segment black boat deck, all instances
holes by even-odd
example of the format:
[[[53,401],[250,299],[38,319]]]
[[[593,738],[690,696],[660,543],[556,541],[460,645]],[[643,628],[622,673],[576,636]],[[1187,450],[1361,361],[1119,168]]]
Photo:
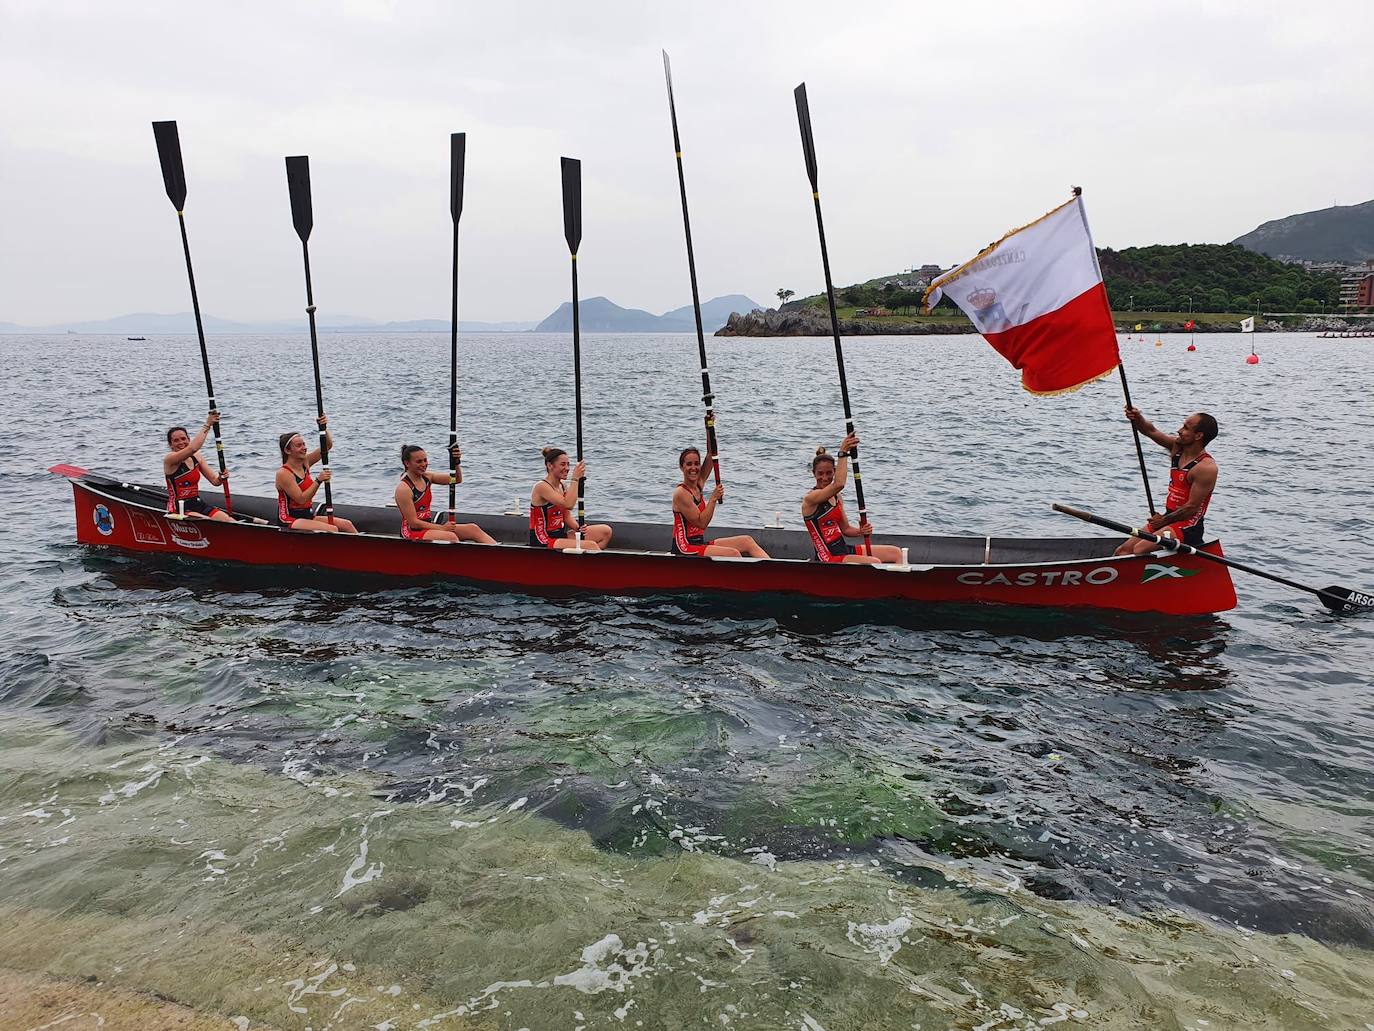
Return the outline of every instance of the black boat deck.
[[[1110,557],[1123,538],[1020,538],[975,536],[961,537],[880,533],[875,541],[908,549],[908,560],[914,565],[970,566],[1039,564]],[[712,538],[748,533],[775,559],[812,560],[815,554],[806,531],[780,528],[712,526],[707,535]],[[614,520],[611,550],[663,554],[669,552],[671,525]],[[335,514],[351,521],[362,533],[399,537],[400,513],[393,507],[335,504]],[[167,490],[156,486],[126,483],[90,473],[82,479],[101,492],[128,503],[165,511]],[[457,512],[458,522],[476,522],[501,544],[528,545],[528,515]],[[276,526],[277,506],[275,499],[235,494],[234,499],[235,514],[259,517]],[[218,492],[206,491],[200,496],[208,505],[223,505],[223,498]]]

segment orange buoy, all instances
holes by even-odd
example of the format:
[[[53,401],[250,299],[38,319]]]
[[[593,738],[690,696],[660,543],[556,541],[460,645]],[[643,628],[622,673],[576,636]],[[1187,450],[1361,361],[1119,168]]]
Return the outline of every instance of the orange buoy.
[[[1245,360],[1247,365],[1254,365],[1259,364],[1260,360],[1258,354],[1252,353],[1251,355],[1247,356]]]
[[[1158,347],[1162,347],[1162,340],[1158,339],[1155,342],[1154,346]]]

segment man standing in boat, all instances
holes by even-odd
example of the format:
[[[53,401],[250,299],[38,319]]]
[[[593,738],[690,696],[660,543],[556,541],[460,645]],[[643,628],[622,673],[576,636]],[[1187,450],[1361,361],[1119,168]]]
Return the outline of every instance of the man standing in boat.
[[[1199,412],[1188,417],[1174,436],[1157,429],[1136,407],[1126,406],[1125,415],[1137,430],[1170,452],[1170,477],[1164,512],[1151,516],[1142,528],[1159,536],[1168,536],[1190,546],[1201,546],[1205,536],[1204,520],[1218,477],[1217,463],[1205,449],[1219,433],[1218,422],[1210,414]],[[1144,554],[1156,549],[1157,545],[1147,540],[1133,538],[1124,542],[1116,551],[1117,555]]]

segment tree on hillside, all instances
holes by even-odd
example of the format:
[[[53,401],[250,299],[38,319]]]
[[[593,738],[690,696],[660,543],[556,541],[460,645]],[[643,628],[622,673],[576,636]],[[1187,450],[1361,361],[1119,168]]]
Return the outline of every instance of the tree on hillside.
[[[782,288],[776,291],[776,295],[779,299],[779,303],[780,307],[786,303],[789,299],[795,295],[795,291],[786,288]]]

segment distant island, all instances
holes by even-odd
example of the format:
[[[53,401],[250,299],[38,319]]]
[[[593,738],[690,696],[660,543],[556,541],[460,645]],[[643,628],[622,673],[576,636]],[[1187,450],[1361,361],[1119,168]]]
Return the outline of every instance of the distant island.
[[[691,306],[680,307],[657,316],[643,310],[623,308],[603,296],[579,301],[579,321],[581,330],[591,332],[677,333],[695,331],[695,317]],[[762,307],[746,296],[737,294],[718,297],[702,303],[703,331],[711,334],[724,326],[732,313],[753,311]],[[572,328],[572,302],[566,302],[535,327],[536,332],[570,332]]]
[[[74,333],[130,336],[195,333],[195,325],[193,313],[134,313],[107,319],[29,326],[0,321],[0,334],[55,334]],[[690,304],[656,316],[643,310],[623,308],[603,296],[580,301],[581,328],[588,332],[694,332],[695,320]],[[426,319],[380,322],[344,315],[319,319],[320,333],[449,333],[452,325],[448,319]],[[518,321],[490,322],[460,320],[460,332],[474,334],[572,331],[571,304],[566,302],[541,322]],[[202,320],[207,333],[229,335],[307,333],[307,318],[248,323],[206,315]],[[733,311],[750,311],[761,306],[742,294],[718,297],[702,304],[704,330],[710,334],[721,327]]]

